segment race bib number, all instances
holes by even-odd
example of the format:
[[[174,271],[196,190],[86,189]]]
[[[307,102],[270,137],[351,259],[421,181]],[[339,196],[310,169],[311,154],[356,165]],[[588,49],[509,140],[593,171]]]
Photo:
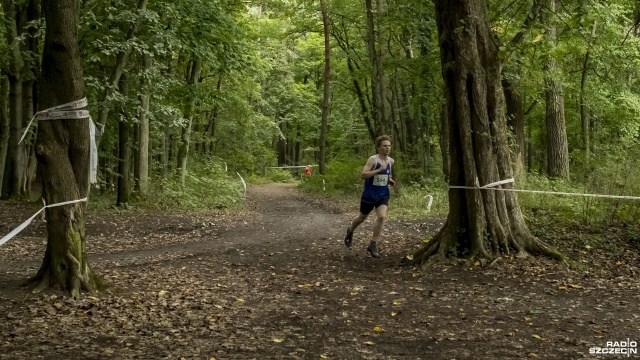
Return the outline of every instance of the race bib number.
[[[373,180],[373,185],[376,186],[387,186],[388,182],[389,175],[387,174],[375,174]]]

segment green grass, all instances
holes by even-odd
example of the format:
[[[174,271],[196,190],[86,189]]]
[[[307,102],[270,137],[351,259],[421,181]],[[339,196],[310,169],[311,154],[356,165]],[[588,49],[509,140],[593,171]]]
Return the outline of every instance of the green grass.
[[[135,193],[131,195],[129,203],[122,207],[115,208],[116,196],[113,191],[102,191],[93,189],[90,198],[90,209],[101,211],[125,211],[142,210],[165,211],[216,212],[230,212],[240,210],[244,203],[244,188],[240,179],[235,172],[225,172],[223,163],[214,161],[208,161],[192,165],[192,169],[186,174],[184,186],[174,175],[165,179],[157,178],[151,179],[150,184],[149,195],[145,197],[139,197]]]

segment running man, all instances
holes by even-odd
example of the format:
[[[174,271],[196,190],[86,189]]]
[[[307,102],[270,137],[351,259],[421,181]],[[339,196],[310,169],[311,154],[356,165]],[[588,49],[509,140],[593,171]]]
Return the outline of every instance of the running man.
[[[386,216],[390,194],[388,185],[395,186],[395,182],[391,177],[394,160],[389,156],[391,149],[391,138],[385,134],[375,139],[377,154],[370,157],[363,168],[360,178],[365,180],[364,190],[361,197],[360,208],[360,214],[352,221],[345,238],[345,245],[350,248],[353,240],[353,233],[358,226],[366,219],[371,211],[375,208],[377,213],[377,218],[373,230],[373,237],[367,249],[371,256],[376,258],[380,256],[377,246],[377,243],[382,232],[384,223]]]

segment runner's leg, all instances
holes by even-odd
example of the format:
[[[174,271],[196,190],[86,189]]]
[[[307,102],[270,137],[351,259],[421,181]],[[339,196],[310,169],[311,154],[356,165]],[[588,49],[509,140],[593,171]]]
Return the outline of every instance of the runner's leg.
[[[376,222],[375,222],[373,230],[373,237],[372,241],[376,242],[379,238],[383,230],[384,223],[386,219],[387,210],[388,206],[386,205],[381,205],[376,208],[377,216]]]
[[[368,215],[367,215],[360,213],[359,214],[356,218],[353,219],[351,223],[350,230],[353,231],[363,222],[367,219]]]

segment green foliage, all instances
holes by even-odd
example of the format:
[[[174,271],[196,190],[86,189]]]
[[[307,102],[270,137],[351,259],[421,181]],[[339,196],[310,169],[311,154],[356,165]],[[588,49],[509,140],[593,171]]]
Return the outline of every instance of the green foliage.
[[[244,200],[244,188],[240,179],[235,172],[229,171],[225,172],[224,162],[217,160],[198,161],[191,165],[191,170],[187,173],[184,185],[181,184],[180,179],[172,177],[163,179],[156,177],[152,179],[152,186],[149,190],[150,196],[143,198],[134,195],[124,209],[114,207],[113,192],[92,192],[90,205],[93,209],[125,211],[137,209],[155,211],[184,211],[221,212],[236,211],[242,208]]]
[[[640,203],[636,200],[631,200],[550,194],[528,193],[518,193],[518,200],[529,218],[551,214],[566,221],[596,226],[616,226],[622,224],[637,224],[640,220]],[[636,195],[640,193],[640,189],[636,183],[625,183],[625,178],[620,174],[612,178],[609,171],[606,178],[596,171],[587,181],[585,185],[557,180],[551,180],[545,177],[530,175],[525,183],[517,187],[521,189],[528,189],[540,191],[585,194],[620,195]]]
[[[395,195],[392,192],[392,202],[393,210],[389,213],[392,218],[403,218],[416,219],[437,216],[442,217],[446,217],[448,210],[448,186],[442,181],[433,180],[426,183],[420,184],[418,183],[403,187],[399,193]],[[431,200],[431,208],[428,207],[430,200]],[[432,196],[432,201],[428,196]]]
[[[287,169],[268,169],[265,178],[269,180],[271,182],[284,183],[293,182],[294,180],[293,176],[291,171]]]
[[[304,181],[299,184],[299,188],[305,191],[314,192],[326,192],[330,194],[338,196],[347,195],[352,195],[361,192],[363,183],[359,176],[366,159],[361,161],[353,160],[335,160],[327,164],[327,169],[326,174],[322,175],[315,173],[312,176],[304,177]],[[323,191],[323,184],[325,189]]]

